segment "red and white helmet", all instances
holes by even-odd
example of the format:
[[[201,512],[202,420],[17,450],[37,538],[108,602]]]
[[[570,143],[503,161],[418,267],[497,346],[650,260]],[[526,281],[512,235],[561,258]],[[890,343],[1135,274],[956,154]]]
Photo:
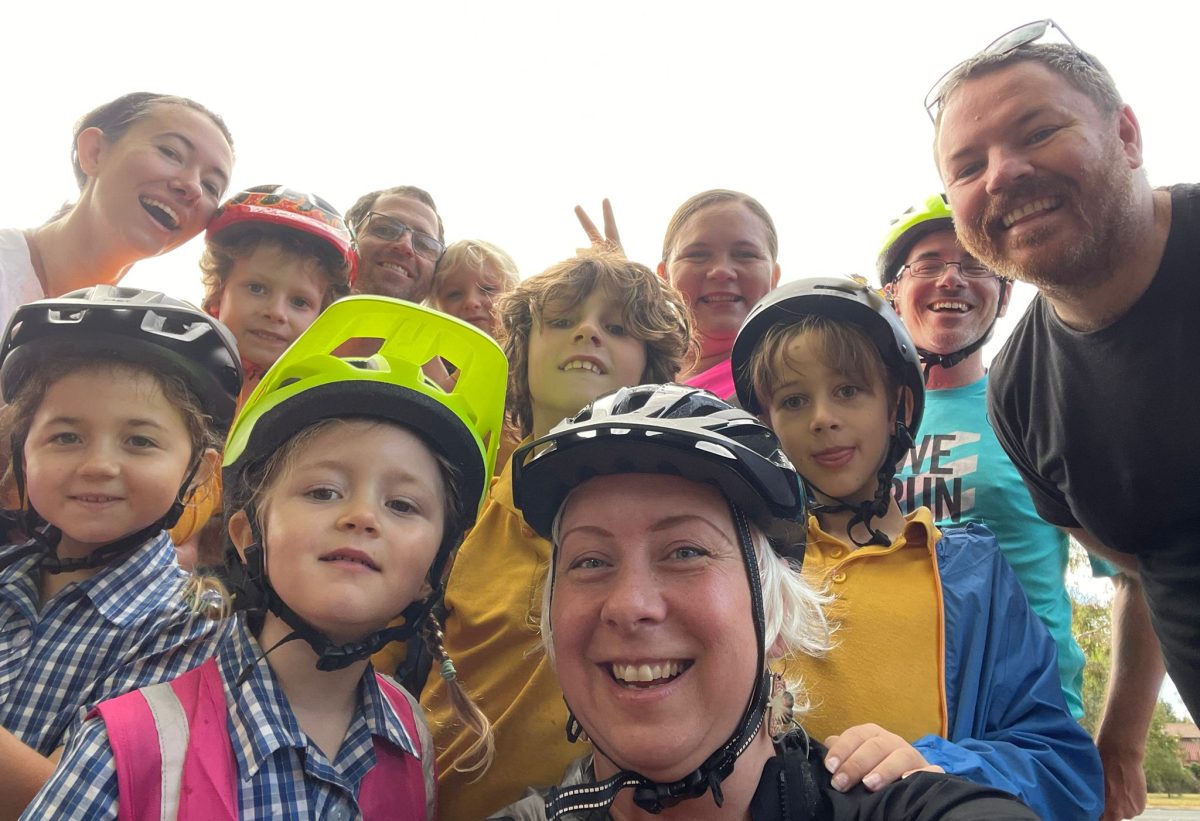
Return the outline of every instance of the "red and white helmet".
[[[217,211],[207,228],[207,238],[215,238],[234,225],[257,222],[279,225],[296,229],[324,240],[333,245],[349,267],[348,284],[353,285],[357,268],[358,257],[352,242],[352,236],[340,213],[323,198],[278,185],[261,185],[243,190],[224,203]]]

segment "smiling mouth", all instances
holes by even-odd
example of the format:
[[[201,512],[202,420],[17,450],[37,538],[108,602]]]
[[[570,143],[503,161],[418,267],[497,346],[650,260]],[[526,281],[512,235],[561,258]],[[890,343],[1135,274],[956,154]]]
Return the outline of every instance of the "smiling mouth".
[[[388,262],[379,262],[377,266],[393,274],[412,280],[417,279],[416,275],[398,263]]]
[[[249,331],[250,335],[251,335],[269,342],[287,344],[290,342],[286,337],[270,332],[258,330],[253,330]]]
[[[598,365],[592,362],[584,360],[572,360],[561,366],[560,370],[565,372],[579,370],[585,370],[598,375],[604,375],[605,371]]]
[[[1004,229],[1008,229],[1021,220],[1038,213],[1054,211],[1061,207],[1061,199],[1057,197],[1044,197],[1025,204],[1008,212],[1002,217],[1001,222]]]
[[[697,301],[704,304],[723,304],[739,302],[743,301],[743,297],[737,295],[727,294],[717,294],[713,295],[703,296]]]
[[[934,312],[946,312],[965,313],[973,309],[966,303],[959,301],[939,301],[930,304],[928,309]]]
[[[140,201],[144,209],[161,225],[169,230],[177,230],[180,226],[180,218],[173,208],[159,200],[148,197],[142,196]]]
[[[374,571],[379,572],[380,568],[367,556],[356,551],[347,552],[340,551],[321,557],[318,561],[327,562],[344,562],[363,566]]]
[[[679,660],[653,663],[633,664],[612,663],[604,665],[615,682],[625,687],[637,689],[644,689],[663,685],[675,679],[691,667],[695,663],[691,660]]]
[[[98,494],[80,494],[69,497],[75,501],[90,504],[104,504],[121,500],[122,497],[116,497]]]

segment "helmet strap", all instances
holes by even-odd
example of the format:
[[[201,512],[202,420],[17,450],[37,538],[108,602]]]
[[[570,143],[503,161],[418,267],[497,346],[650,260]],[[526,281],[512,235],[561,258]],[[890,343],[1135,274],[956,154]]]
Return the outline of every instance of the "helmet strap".
[[[931,370],[935,365],[948,370],[958,365],[984,346],[991,338],[1004,305],[1004,291],[1009,281],[1000,277],[1001,286],[995,315],[987,328],[979,338],[964,348],[947,354],[940,354],[917,347],[917,352],[923,366],[923,380],[928,384]]]
[[[741,720],[733,735],[695,770],[676,781],[668,783],[657,782],[631,770],[622,770],[602,782],[551,789],[546,798],[546,817],[551,821],[572,812],[609,807],[621,789],[633,788],[633,801],[641,810],[657,814],[686,800],[697,798],[710,790],[717,807],[723,806],[724,797],[721,784],[733,772],[737,760],[749,747],[762,727],[770,686],[765,653],[765,622],[761,578],[747,519],[741,509],[729,502],[740,549],[743,555],[749,584],[760,674],[756,679]],[[569,716],[567,728],[568,738],[573,741],[581,737],[584,731],[568,705]],[[593,749],[610,761],[615,760],[602,750],[593,737]]]

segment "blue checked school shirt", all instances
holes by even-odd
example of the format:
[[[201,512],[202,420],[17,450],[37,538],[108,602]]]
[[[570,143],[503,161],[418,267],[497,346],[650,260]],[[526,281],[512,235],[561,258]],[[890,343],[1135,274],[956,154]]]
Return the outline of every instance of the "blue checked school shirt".
[[[150,684],[167,681],[196,666],[215,653],[217,634],[228,630],[222,623],[197,616],[183,600],[182,589],[188,574],[178,565],[174,546],[165,530],[118,564],[102,568],[93,577],[64,588],[39,608],[39,572],[33,555],[0,571],[0,725],[45,756],[67,742],[87,711],[98,702]],[[21,546],[0,547],[0,560]]]
[[[228,724],[239,783],[239,817],[245,821],[260,819],[348,821],[362,817],[355,799],[363,778],[376,765],[373,736],[380,736],[406,752],[415,755],[416,746],[380,688],[369,664],[358,686],[358,706],[341,747],[332,763],[302,732],[280,686],[256,642],[238,619],[239,627],[221,642],[217,660],[229,707]],[[91,821],[118,818],[118,782],[105,724],[98,715],[83,724],[52,777],[20,818],[25,819],[70,818]],[[434,751],[426,733],[423,764],[427,770],[433,766]],[[248,665],[253,670],[241,688],[235,683]],[[418,723],[424,721],[419,709],[413,710]]]

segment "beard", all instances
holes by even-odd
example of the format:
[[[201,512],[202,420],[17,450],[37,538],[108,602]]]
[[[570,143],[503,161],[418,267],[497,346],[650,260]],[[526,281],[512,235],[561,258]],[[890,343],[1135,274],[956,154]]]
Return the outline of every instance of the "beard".
[[[988,202],[979,221],[955,220],[960,242],[970,253],[1003,276],[1032,284],[1050,295],[1066,296],[1100,285],[1112,276],[1135,214],[1136,190],[1134,184],[1135,171],[1127,167],[1120,143],[1113,142],[1081,183],[1061,175],[1046,173],[1020,180]],[[1018,239],[1007,239],[1002,217],[1022,204],[1043,198],[1059,199],[1058,209],[1074,209],[1081,229],[1072,231],[1059,224],[1026,230]]]

